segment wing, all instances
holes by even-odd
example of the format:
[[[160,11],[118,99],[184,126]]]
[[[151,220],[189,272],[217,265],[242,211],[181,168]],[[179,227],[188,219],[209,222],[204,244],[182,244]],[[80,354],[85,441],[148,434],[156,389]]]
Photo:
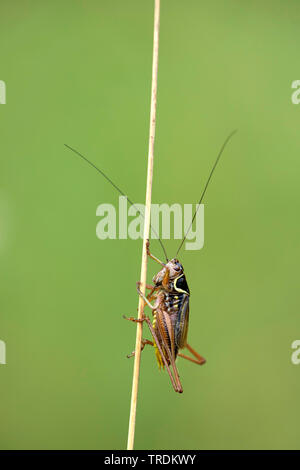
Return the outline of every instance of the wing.
[[[187,338],[189,319],[189,295],[184,295],[180,308],[175,326],[175,341],[178,348],[180,349],[184,348],[186,344]]]

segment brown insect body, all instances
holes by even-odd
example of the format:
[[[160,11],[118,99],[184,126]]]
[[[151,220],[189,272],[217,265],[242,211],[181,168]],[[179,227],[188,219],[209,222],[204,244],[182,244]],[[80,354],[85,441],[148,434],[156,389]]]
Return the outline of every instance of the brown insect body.
[[[137,283],[138,291],[152,311],[153,315],[153,322],[146,316],[141,320],[137,320],[132,317],[128,318],[133,321],[146,321],[153,337],[153,341],[145,340],[142,341],[142,350],[146,344],[154,345],[157,360],[159,367],[166,368],[171,380],[174,390],[180,393],[183,391],[178,372],[175,362],[178,356],[182,357],[200,365],[205,364],[206,360],[187,344],[187,338],[189,319],[189,305],[190,291],[185,276],[182,264],[175,258],[164,263],[150,253],[148,240],[147,245],[147,255],[164,267],[153,278],[153,285],[145,285],[151,292],[146,296],[143,295],[139,288],[140,283]],[[192,353],[193,357],[188,356],[179,352],[182,348],[186,348]],[[133,353],[128,357],[132,357]]]
[[[189,299],[190,293],[184,273],[183,267],[177,259],[171,259],[166,265],[153,279],[156,292],[153,314],[153,327],[169,365],[170,361],[168,354],[164,345],[167,344],[175,362],[179,350],[184,348],[186,345],[189,317]],[[162,358],[156,343],[154,343],[157,360],[160,367],[165,367]]]

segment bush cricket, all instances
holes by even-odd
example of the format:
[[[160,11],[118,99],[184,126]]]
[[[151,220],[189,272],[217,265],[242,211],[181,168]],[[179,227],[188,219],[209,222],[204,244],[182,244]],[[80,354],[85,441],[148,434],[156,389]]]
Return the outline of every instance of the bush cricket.
[[[147,253],[150,258],[161,265],[161,270],[153,277],[153,285],[146,284],[146,288],[150,291],[145,297],[140,290],[140,283],[137,281],[137,291],[151,310],[153,315],[153,321],[146,315],[141,319],[123,316],[126,319],[135,322],[147,322],[153,340],[142,339],[142,351],[147,344],[154,347],[155,353],[159,368],[166,368],[174,390],[179,393],[183,392],[182,386],[176,364],[176,360],[178,356],[202,366],[207,361],[191,347],[187,342],[189,319],[189,305],[190,293],[182,265],[177,258],[179,252],[191,228],[212,176],[222,154],[228,142],[235,133],[236,129],[227,138],[221,148],[207,180],[191,222],[179,246],[175,258],[169,260],[164,246],[157,234],[157,238],[163,250],[167,263],[162,262],[150,252],[149,239],[147,243]],[[117,187],[109,177],[93,163],[75,149],[66,144],[64,145],[83,159],[99,172],[120,194],[126,197],[130,205],[135,206],[125,193]],[[190,352],[192,357],[178,352],[185,348]],[[134,356],[134,352],[127,356],[128,357]],[[136,211],[143,216],[142,212]],[[151,227],[154,233],[156,231]]]

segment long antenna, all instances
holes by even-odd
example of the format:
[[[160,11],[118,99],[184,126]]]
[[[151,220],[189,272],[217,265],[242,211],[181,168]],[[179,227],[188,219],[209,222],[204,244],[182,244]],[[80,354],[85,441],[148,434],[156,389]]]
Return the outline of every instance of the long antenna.
[[[64,144],[65,146],[79,156],[95,169],[115,188],[118,192],[126,198],[130,205],[134,207],[136,209],[137,213],[143,217],[145,217],[143,213],[139,210],[137,208],[135,205],[123,191],[108,177],[105,173],[78,151],[67,144]],[[166,259],[168,262],[168,259],[166,251],[164,246],[162,242],[154,228],[153,228],[150,223],[150,226],[155,235],[156,235],[159,242],[163,250]]]
[[[214,164],[208,178],[201,196],[196,210],[194,214],[191,222],[186,232],[184,237],[181,242],[177,251],[176,256],[177,256],[184,243],[189,232],[191,228],[197,213],[201,203],[203,199],[210,181],[216,167],[225,148],[227,144],[231,138],[237,131],[238,130],[233,130],[226,139],[221,148]]]

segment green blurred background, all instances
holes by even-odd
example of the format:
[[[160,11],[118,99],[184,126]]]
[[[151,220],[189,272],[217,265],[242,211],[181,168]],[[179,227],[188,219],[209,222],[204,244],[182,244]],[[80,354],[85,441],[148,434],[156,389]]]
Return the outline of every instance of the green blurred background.
[[[96,207],[103,202],[118,204],[118,194],[93,170],[64,147],[64,142],[79,149],[112,177],[135,201],[144,203],[152,57],[153,2],[149,0],[79,1],[1,1],[0,25],[0,77],[7,85],[7,105],[1,105],[0,229],[1,291],[0,337],[7,345],[7,365],[0,365],[0,446],[4,449],[114,449],[126,447],[133,362],[125,356],[134,349],[135,325],[122,320],[122,314],[136,314],[138,300],[135,285],[140,273],[142,241],[96,239]],[[196,1],[162,0],[159,70],[158,112],[153,190],[153,203],[196,203],[218,150],[229,132],[238,127],[238,132],[227,148],[205,200],[205,244],[203,250],[180,252],[192,294],[189,342],[208,359],[203,369],[179,358],[178,363],[184,389],[183,396],[173,392],[167,374],[159,371],[151,347],[143,351],[136,430],[136,449],[204,449],[299,448],[300,400],[300,366],[291,364],[291,342],[300,337],[299,300],[299,128],[300,106],[291,104],[291,82],[299,78],[300,5],[298,1]],[[166,241],[169,257],[175,252],[179,241]],[[157,270],[157,264],[149,262],[149,282]],[[160,245],[153,240],[152,251],[161,257]]]

